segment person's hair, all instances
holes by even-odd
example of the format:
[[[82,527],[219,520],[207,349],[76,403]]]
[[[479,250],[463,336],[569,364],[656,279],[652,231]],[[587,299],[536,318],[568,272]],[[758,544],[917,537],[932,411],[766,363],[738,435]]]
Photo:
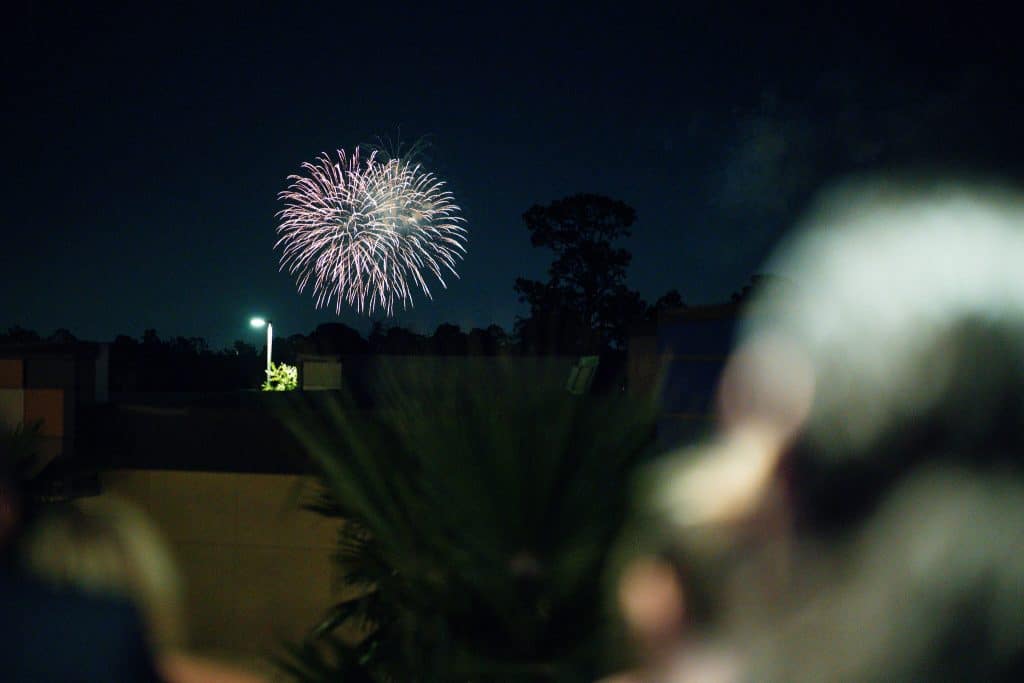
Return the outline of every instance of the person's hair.
[[[86,499],[55,509],[39,519],[27,536],[23,545],[23,560],[27,568],[41,578],[56,584],[73,587],[79,590],[127,599],[137,606],[145,619],[152,644],[159,649],[184,646],[181,585],[179,577],[167,547],[153,525],[141,511],[125,501],[105,499]]]
[[[822,438],[798,440],[784,467],[796,497],[798,521],[807,529],[829,534],[854,529],[869,516],[891,488],[922,465],[946,464],[969,468],[977,472],[1001,471],[1021,477],[1024,432],[1020,428],[1024,410],[1024,364],[1020,359],[1024,330],[1017,322],[963,318],[938,337],[921,361],[943,372],[943,388],[931,402],[907,418],[894,421],[863,450],[831,450]]]
[[[898,179],[888,177],[851,182],[824,195],[773,258],[770,269],[791,274],[800,287],[757,292],[741,324],[739,339],[745,345],[765,338],[780,340],[810,367],[814,388],[811,405],[785,467],[798,501],[801,520],[826,532],[854,528],[873,510],[889,488],[922,464],[947,461],[983,470],[991,466],[1016,466],[1022,439],[1019,426],[1024,417],[1024,367],[1021,363],[1024,321],[1024,194],[1002,187],[968,180]],[[778,371],[778,359],[767,356],[749,371],[782,394],[789,388],[789,374]]]

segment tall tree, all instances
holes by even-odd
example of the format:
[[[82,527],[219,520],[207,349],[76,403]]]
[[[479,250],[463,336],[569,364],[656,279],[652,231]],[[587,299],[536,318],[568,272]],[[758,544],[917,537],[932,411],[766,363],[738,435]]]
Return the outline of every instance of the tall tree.
[[[358,331],[344,324],[333,322],[319,325],[308,337],[309,344],[316,353],[335,354],[364,354],[368,352],[369,346],[367,342]]]
[[[449,323],[442,323],[435,331],[430,340],[430,345],[434,353],[441,355],[466,355],[468,346],[467,335],[461,330],[459,326]]]
[[[0,343],[24,344],[37,343],[41,341],[41,337],[37,332],[23,328],[16,325],[7,329],[6,333],[0,333]]]
[[[556,257],[549,268],[547,283],[519,278],[514,286],[520,300],[530,305],[530,318],[516,320],[516,333],[521,338],[555,332],[558,350],[592,352],[624,346],[629,323],[644,314],[645,307],[638,294],[625,286],[626,270],[633,257],[628,251],[615,245],[618,240],[628,236],[636,217],[634,209],[620,201],[596,194],[578,194],[543,205],[534,205],[523,216],[533,246],[550,248]]]
[[[397,326],[386,326],[380,322],[374,322],[368,337],[368,342],[371,353],[391,355],[415,355],[423,353],[428,345],[428,338],[416,333],[411,330]]]
[[[467,334],[467,344],[469,353],[475,355],[496,355],[505,350],[508,342],[508,335],[501,327],[495,324],[491,324],[486,329],[474,328]]]
[[[646,311],[645,320],[652,322],[657,322],[659,315],[664,312],[686,308],[686,304],[677,290],[673,289],[667,292],[657,299],[654,304],[649,306]]]
[[[76,342],[77,338],[67,328],[59,328],[46,338],[47,342],[62,344],[71,344]]]

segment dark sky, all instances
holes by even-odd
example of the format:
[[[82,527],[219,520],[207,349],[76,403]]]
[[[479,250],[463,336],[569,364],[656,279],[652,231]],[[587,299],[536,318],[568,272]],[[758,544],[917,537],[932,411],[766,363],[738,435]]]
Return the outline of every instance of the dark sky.
[[[628,283],[650,300],[675,287],[691,303],[718,301],[743,285],[816,189],[850,172],[937,164],[1019,177],[1024,150],[1019,38],[1009,17],[924,11],[894,2],[885,12],[820,10],[704,11],[685,6],[657,11],[632,2],[588,3],[580,7],[481,2],[461,11],[433,3],[334,3],[329,11],[288,2],[275,9],[250,4],[185,10],[172,3],[134,3],[125,9],[31,5],[5,17],[3,127],[6,134],[0,330],[16,324],[48,333],[61,326],[92,340],[156,328],[161,336],[204,336],[216,347],[259,336],[246,327],[251,312],[269,314],[283,336],[338,318],[297,293],[274,253],[277,194],[304,160],[386,136],[429,137],[428,162],[454,192],[472,231],[460,279],[396,319],[427,333],[443,320],[463,325],[509,324],[521,310],[512,288],[516,276],[542,278],[551,255],[531,247],[520,215],[530,206],[578,192],[598,192],[624,200],[637,210]],[[365,333],[371,321],[345,311],[340,319]]]

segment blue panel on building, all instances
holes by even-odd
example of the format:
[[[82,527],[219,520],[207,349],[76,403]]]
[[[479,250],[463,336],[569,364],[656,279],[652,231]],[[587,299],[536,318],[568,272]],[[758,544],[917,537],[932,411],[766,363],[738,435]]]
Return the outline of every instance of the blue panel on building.
[[[706,438],[713,426],[712,420],[687,419],[664,416],[658,420],[657,435],[657,444],[660,451],[669,451],[677,448],[694,445]]]
[[[658,352],[679,355],[726,355],[732,347],[737,318],[731,317],[713,319],[668,321],[658,327]]]
[[[677,358],[669,362],[662,387],[661,404],[663,412],[708,415],[713,412],[713,403],[719,377],[724,367],[725,360],[686,360]]]

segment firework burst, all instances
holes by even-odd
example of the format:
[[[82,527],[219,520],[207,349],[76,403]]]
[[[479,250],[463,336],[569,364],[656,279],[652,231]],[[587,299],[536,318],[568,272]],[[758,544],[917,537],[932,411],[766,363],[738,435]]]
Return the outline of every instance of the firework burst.
[[[349,156],[339,149],[336,160],[325,154],[302,167],[303,174],[289,176],[290,186],[278,195],[286,207],[279,212],[278,240],[274,247],[282,249],[280,265],[296,278],[299,293],[311,284],[318,309],[333,302],[339,314],[344,302],[371,315],[378,306],[388,315],[392,315],[396,302],[404,308],[413,304],[412,293],[416,287],[432,299],[426,276],[432,275],[446,288],[445,275],[459,276],[454,268],[465,252],[466,231],[459,207],[454,204],[452,194],[444,189],[444,183],[412,162],[396,158],[381,158],[375,153],[363,157],[358,148]]]

